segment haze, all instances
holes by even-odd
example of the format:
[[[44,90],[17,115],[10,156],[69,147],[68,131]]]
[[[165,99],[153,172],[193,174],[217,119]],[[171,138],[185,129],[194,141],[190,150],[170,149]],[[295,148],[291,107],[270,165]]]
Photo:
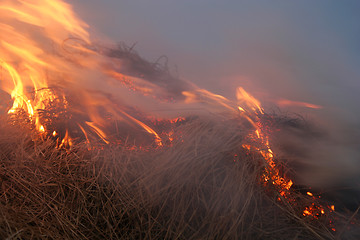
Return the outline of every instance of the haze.
[[[170,70],[181,78],[194,82],[201,87],[230,98],[235,98],[235,87],[242,86],[271,109],[276,109],[276,101],[280,99],[306,102],[322,106],[322,109],[312,109],[301,107],[286,107],[281,110],[295,112],[311,119],[317,119],[319,125],[328,124],[328,131],[336,138],[340,145],[351,148],[350,153],[342,155],[350,168],[360,163],[360,153],[355,149],[360,149],[360,56],[360,1],[354,0],[341,1],[325,0],[280,1],[252,0],[243,1],[235,0],[184,0],[180,1],[170,0],[105,0],[101,1],[91,0],[73,0],[74,9],[91,27],[91,32],[96,32],[97,40],[102,41],[105,36],[112,40],[130,45],[136,44],[135,50],[146,59],[156,61],[162,54],[168,57]]]

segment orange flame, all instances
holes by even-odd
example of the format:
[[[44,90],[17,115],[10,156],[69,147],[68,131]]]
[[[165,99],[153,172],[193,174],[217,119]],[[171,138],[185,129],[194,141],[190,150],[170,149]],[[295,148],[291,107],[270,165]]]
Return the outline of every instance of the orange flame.
[[[39,115],[40,111],[46,110],[49,104],[59,98],[63,99],[65,109],[67,101],[65,96],[60,96],[49,90],[52,86],[49,81],[60,81],[73,86],[78,83],[72,79],[80,78],[84,81],[86,77],[75,75],[81,65],[89,69],[94,68],[104,76],[108,76],[114,79],[121,80],[122,84],[146,95],[152,93],[153,86],[149,83],[145,84],[141,79],[126,76],[111,69],[102,69],[102,58],[88,47],[91,43],[90,36],[86,29],[88,25],[78,18],[74,13],[70,5],[60,0],[16,0],[3,2],[0,7],[0,33],[1,37],[0,44],[0,65],[6,72],[1,80],[1,88],[11,95],[14,104],[8,111],[9,114],[15,114],[19,112],[25,112],[32,123],[40,133],[45,133],[47,129],[51,133],[54,129],[49,130]],[[77,95],[81,95],[83,108],[78,110],[84,111],[89,120],[77,125],[88,142],[89,138],[87,131],[91,131],[106,143],[109,141],[103,128],[108,120],[99,111],[99,107],[104,108],[113,118],[122,120],[124,115],[129,120],[141,127],[154,136],[157,145],[162,147],[162,138],[149,126],[112,104],[110,100],[103,96],[98,97],[90,96],[82,84],[77,84]],[[67,131],[65,135],[61,146],[69,146],[71,141],[71,133]],[[75,38],[79,40],[68,41]],[[60,75],[60,79],[55,78]],[[89,57],[80,57],[84,55]]]
[[[321,109],[322,107],[322,106],[305,102],[297,101],[293,101],[285,99],[281,99],[275,102],[281,106],[288,106],[303,107],[315,109]]]
[[[233,105],[232,107],[232,105],[231,101],[224,97],[220,95],[212,93],[204,89],[197,89],[193,91],[185,91],[181,93],[186,97],[185,102],[186,103],[195,103],[193,102],[207,103],[213,106],[219,105],[219,106],[223,107],[228,110],[233,111],[235,110]]]
[[[106,134],[97,126],[96,127],[96,123],[92,122],[84,122],[93,129],[97,134],[105,143],[109,144],[109,142],[106,138]],[[87,139],[88,139],[87,136],[88,135],[85,135]],[[81,129],[84,131],[84,130],[82,127]]]
[[[255,112],[259,112],[262,114],[264,113],[260,103],[259,101],[248,93],[241,87],[240,87],[238,88],[237,89],[237,93],[236,91],[237,98],[240,103],[240,106],[243,102],[244,103],[248,106],[247,107],[251,108],[251,110]]]
[[[14,102],[8,113],[12,114],[22,110],[28,114],[30,120],[35,124],[36,128],[39,132],[45,132],[45,128],[42,124],[36,110],[45,108],[44,102],[52,100],[56,98],[51,92],[39,91],[41,89],[46,89],[49,87],[46,79],[46,71],[58,71],[62,65],[52,56],[44,52],[43,48],[56,44],[61,44],[63,40],[71,36],[77,36],[89,42],[89,35],[85,29],[87,25],[75,17],[71,10],[71,6],[59,0],[53,0],[49,1],[43,0],[17,0],[3,2],[0,7],[0,35],[2,36],[0,42],[0,64],[7,73],[1,80],[2,88],[11,95]],[[37,32],[43,33],[43,39],[39,40],[33,34]],[[31,96],[26,89],[34,90],[35,96]],[[23,29],[22,33],[17,29]]]
[[[0,36],[0,65],[5,71],[1,80],[1,88],[11,95],[13,102],[12,107],[8,110],[8,114],[15,114],[19,112],[25,112],[31,122],[36,126],[36,130],[43,135],[48,132],[57,138],[61,133],[47,127],[40,117],[38,113],[46,108],[48,103],[52,103],[59,98],[63,99],[64,108],[68,108],[65,96],[60,96],[49,90],[51,86],[50,79],[54,78],[59,81],[74,84],[77,77],[84,79],[80,74],[72,73],[74,69],[78,70],[82,67],[100,69],[101,58],[86,45],[91,43],[90,36],[86,29],[89,27],[74,14],[70,5],[60,0],[15,0],[13,1],[4,1],[0,7]],[[238,114],[250,123],[253,129],[248,137],[257,144],[248,143],[241,146],[245,149],[259,153],[265,161],[266,165],[261,177],[263,184],[276,186],[279,196],[292,201],[291,193],[292,181],[282,174],[270,145],[269,138],[261,123],[261,116],[265,114],[260,102],[240,87],[236,90],[237,104],[222,96],[195,87],[191,90],[182,92],[186,103],[196,102],[205,104]],[[154,136],[154,140],[158,147],[164,146],[163,140],[153,128],[121,109],[116,108],[116,104],[104,96],[94,97],[79,88],[76,93],[81,96],[84,103],[79,110],[86,112],[87,121],[75,124],[79,127],[85,138],[89,143],[89,135],[85,129],[89,129],[106,143],[110,143],[109,138],[103,128],[108,120],[100,110],[99,106],[115,118],[129,121]],[[111,69],[102,70],[101,74],[118,80],[124,85],[145,95],[154,93],[154,86],[139,79],[126,76]],[[314,203],[305,208],[302,212],[303,216],[316,216],[336,210],[333,205],[327,209]],[[58,139],[59,147],[71,147],[74,143],[67,128],[62,139]],[[279,105],[291,105],[315,108],[320,108],[320,106],[312,104],[287,100],[278,100]],[[73,38],[79,39],[80,43],[69,44],[64,40]],[[79,57],[67,53],[77,52],[90,57]],[[173,134],[170,130],[168,135],[169,141],[173,140]],[[308,197],[314,198],[313,193],[307,192]]]
[[[261,147],[257,147],[256,145],[246,144],[241,145],[244,149],[251,150],[261,154],[267,165],[262,176],[262,180],[264,184],[271,184],[277,188],[280,195],[284,198],[291,202],[295,202],[296,201],[290,190],[293,184],[292,180],[282,176],[275,160],[274,154],[270,146],[269,139],[267,135],[262,130],[262,125],[259,117],[264,114],[264,112],[259,101],[249,94],[242,88],[237,88],[237,96],[240,104],[241,103],[245,105],[238,107],[241,115],[245,117],[255,128],[254,133],[249,135],[250,139],[257,140],[260,144]],[[310,206],[306,206],[302,213],[304,217],[310,216],[311,217],[317,219],[326,213],[325,207],[315,203],[315,197],[311,192],[307,192],[307,195],[313,199],[314,201]],[[332,205],[328,207],[328,212],[331,212],[335,210],[334,206]],[[335,231],[335,227],[331,230]]]

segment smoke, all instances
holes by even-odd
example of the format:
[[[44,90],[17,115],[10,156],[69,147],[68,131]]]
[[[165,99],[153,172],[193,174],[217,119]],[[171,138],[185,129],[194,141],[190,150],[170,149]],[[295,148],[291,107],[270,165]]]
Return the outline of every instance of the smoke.
[[[358,107],[360,100],[358,93],[360,72],[358,68],[360,31],[360,18],[356,10],[360,7],[357,1],[338,2],[334,1],[304,1],[294,2],[272,1],[205,1],[183,1],[171,2],[162,0],[152,1],[89,1],[77,0],[74,4],[77,12],[99,31],[113,39],[117,39],[131,45],[136,43],[135,49],[144,57],[154,61],[164,53],[170,60],[169,65],[170,71],[179,77],[218,94],[234,99],[235,87],[242,86],[258,98],[269,109],[277,109],[276,102],[281,99],[304,102],[322,106],[321,110],[294,106],[281,107],[281,112],[295,112],[307,119],[320,134],[311,134],[297,126],[284,126],[277,137],[277,144],[284,154],[290,154],[289,148],[298,154],[295,161],[302,165],[299,178],[307,184],[314,185],[334,185],[344,182],[355,184],[348,179],[357,178],[360,162],[359,145],[360,133],[359,129],[360,111]],[[187,89],[188,84],[173,85],[173,93]]]
[[[75,11],[84,16],[85,21],[113,39],[118,39],[131,45],[137,42],[133,47],[117,46],[104,47],[88,40],[89,36],[102,36],[88,33],[86,24],[78,20],[65,5],[61,5],[68,14],[65,18],[74,22],[77,28],[70,28],[73,38],[69,38],[67,24],[43,10],[37,18],[24,19],[22,15],[18,16],[16,29],[4,24],[2,28],[3,33],[4,56],[10,56],[11,61],[28,70],[29,77],[25,78],[28,83],[32,83],[34,75],[29,69],[42,69],[47,66],[46,71],[40,71],[45,75],[51,73],[51,79],[39,75],[37,79],[46,79],[51,84],[41,83],[39,90],[57,85],[70,90],[72,96],[78,96],[76,112],[85,110],[88,114],[83,126],[97,122],[98,126],[105,126],[107,122],[104,111],[132,124],[142,125],[128,113],[136,106],[141,106],[141,111],[154,113],[162,111],[160,116],[171,111],[184,113],[185,102],[194,101],[190,108],[193,112],[200,108],[210,112],[209,105],[217,104],[222,109],[230,108],[230,102],[201,88],[234,99],[236,86],[243,86],[270,109],[275,108],[280,99],[290,103],[306,102],[310,104],[296,104],[280,111],[294,111],[306,117],[315,127],[304,128],[302,124],[289,125],[285,122],[280,121],[279,130],[273,140],[279,154],[292,158],[298,167],[300,181],[313,186],[336,185],[358,175],[360,159],[359,148],[359,130],[360,111],[357,106],[360,99],[357,94],[360,72],[355,64],[358,59],[353,53],[357,46],[352,40],[360,37],[357,31],[360,26],[352,24],[358,17],[352,9],[358,4],[350,2],[346,5],[331,2],[325,10],[322,2],[306,2],[286,4],[248,1],[240,2],[225,1],[221,4],[214,1],[185,1],[174,3],[162,0],[149,2],[142,1],[130,2],[120,1],[84,2],[77,0]],[[55,31],[46,21],[55,24],[65,31]],[[24,4],[24,10],[38,9],[32,4]],[[39,32],[44,34],[39,43],[33,34]],[[30,51],[32,58],[23,58],[25,50]],[[11,44],[23,47],[22,51],[16,50]],[[40,49],[48,50],[53,54],[45,55]],[[134,48],[144,56],[148,61],[136,54]],[[96,16],[110,17],[101,21]],[[323,108],[303,108],[311,105]],[[15,33],[17,41],[10,39]],[[55,49],[53,42],[60,46]],[[160,57],[164,52],[168,57]],[[176,62],[179,67],[175,67],[172,62]],[[130,89],[142,94],[134,94]],[[33,61],[40,58],[46,61]],[[13,51],[19,53],[14,57]]]

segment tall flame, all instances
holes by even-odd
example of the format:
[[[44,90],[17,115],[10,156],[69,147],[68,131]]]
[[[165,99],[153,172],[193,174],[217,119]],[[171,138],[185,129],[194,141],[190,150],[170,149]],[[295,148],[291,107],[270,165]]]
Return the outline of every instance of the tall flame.
[[[88,140],[88,130],[108,144],[107,135],[102,128],[109,121],[103,115],[99,108],[104,108],[113,115],[113,118],[122,119],[125,114],[126,119],[133,122],[153,136],[160,146],[162,141],[153,129],[114,105],[111,99],[101,96],[96,99],[86,88],[87,76],[96,75],[105,79],[106,75],[113,78],[127,77],[117,72],[100,69],[106,60],[91,49],[91,42],[90,35],[87,30],[88,25],[78,18],[74,13],[70,5],[60,0],[16,0],[14,1],[2,1],[0,8],[0,33],[1,37],[0,44],[1,88],[10,95],[14,102],[8,113],[13,114],[24,112],[40,133],[48,132],[50,134],[58,129],[47,129],[44,120],[40,117],[40,113],[44,112],[60,98],[63,104],[62,108],[67,108],[67,101],[65,96],[53,90],[54,87],[71,85],[75,95],[81,96],[81,103],[75,112],[84,111],[84,118],[81,124],[76,125]],[[61,137],[71,139],[71,134],[66,128]],[[88,69],[85,73],[82,69]]]
[[[41,132],[45,131],[36,110],[45,108],[44,103],[53,101],[57,97],[50,91],[46,91],[49,87],[47,75],[48,71],[62,71],[65,64],[53,55],[49,53],[56,44],[59,45],[67,38],[73,36],[79,37],[89,42],[89,33],[84,29],[88,26],[77,18],[71,10],[71,6],[59,0],[46,1],[44,0],[30,0],[24,1],[21,0],[17,1],[3,1],[0,6],[0,35],[2,36],[0,42],[0,64],[5,72],[1,81],[2,89],[9,93],[14,101],[9,113],[15,113],[21,109],[27,113],[29,117],[35,124],[37,129]],[[34,96],[30,96],[29,91],[34,93]]]

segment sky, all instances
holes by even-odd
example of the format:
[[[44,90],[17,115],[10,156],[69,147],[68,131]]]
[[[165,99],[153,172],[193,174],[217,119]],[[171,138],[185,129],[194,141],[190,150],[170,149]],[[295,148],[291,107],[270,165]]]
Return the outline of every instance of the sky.
[[[135,50],[147,60],[155,61],[164,54],[168,57],[170,70],[176,75],[212,92],[234,99],[236,87],[242,86],[269,108],[276,108],[275,101],[282,99],[306,102],[322,106],[322,109],[310,109],[301,107],[283,108],[282,111],[296,112],[306,117],[317,119],[320,125],[325,123],[332,127],[341,144],[351,145],[353,149],[360,149],[360,74],[360,1],[356,0],[301,0],[296,1],[280,0],[162,0],[73,0],[71,3],[78,14],[91,26],[90,30],[96,40],[108,39],[117,42],[123,42],[130,46],[136,43]],[[360,154],[351,154],[356,162],[360,165]]]
[[[206,89],[231,97],[235,97],[235,88],[242,85],[257,97],[269,101],[283,98],[295,101],[304,101],[323,106],[325,109],[334,108],[346,116],[347,120],[355,124],[359,122],[360,56],[360,2],[355,0],[339,1],[332,0],[304,1],[266,0],[249,1],[227,0],[223,1],[207,0],[184,0],[180,1],[164,0],[102,0],[73,0],[73,4],[76,12],[91,26],[91,30],[116,42],[124,42],[129,45],[136,44],[135,49],[146,59],[155,61],[159,57],[164,55],[168,56],[170,69],[180,77],[191,81]]]

